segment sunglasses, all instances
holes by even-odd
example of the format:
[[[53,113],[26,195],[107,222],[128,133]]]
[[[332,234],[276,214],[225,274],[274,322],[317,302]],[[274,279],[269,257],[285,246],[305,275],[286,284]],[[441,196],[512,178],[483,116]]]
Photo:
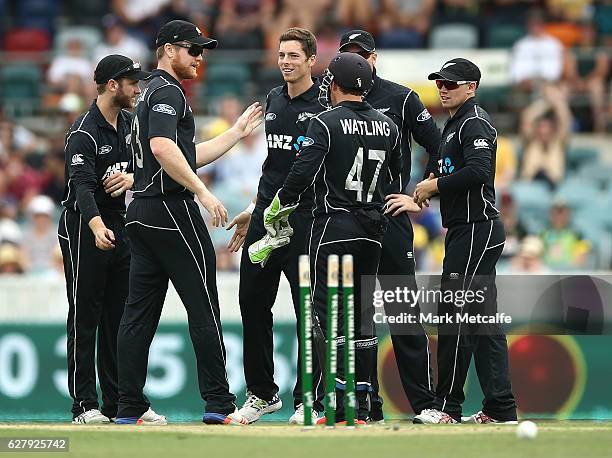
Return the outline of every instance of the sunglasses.
[[[203,55],[204,51],[205,48],[203,46],[191,43],[181,42],[177,43],[173,43],[173,45],[181,47],[187,49],[190,56],[196,57],[202,55]]]
[[[459,86],[471,83],[474,81],[458,81],[440,80],[436,80],[436,84],[438,89],[440,89],[444,87],[448,90],[454,90],[458,88]]]

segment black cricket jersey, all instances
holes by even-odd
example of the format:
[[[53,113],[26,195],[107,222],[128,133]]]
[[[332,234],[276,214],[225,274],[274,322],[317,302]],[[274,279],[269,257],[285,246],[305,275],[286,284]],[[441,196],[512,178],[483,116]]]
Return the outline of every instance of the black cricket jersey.
[[[398,128],[390,118],[371,107],[367,102],[344,101],[331,109],[321,113],[312,119],[296,160],[279,194],[279,199],[283,205],[292,204],[298,202],[302,193],[312,185],[315,197],[314,216],[344,212],[350,212],[361,208],[383,210],[388,182],[394,184],[393,192],[399,192],[403,187],[401,176],[402,162]]]
[[[411,165],[411,142],[412,138],[425,149],[430,157],[437,155],[440,142],[440,132],[433,118],[421,101],[417,93],[407,87],[378,77],[374,68],[372,89],[367,93],[365,100],[375,109],[391,118],[399,128],[402,154],[402,182],[405,188],[410,181]]]
[[[104,191],[103,180],[117,172],[128,172],[131,155],[129,151],[132,114],[126,110],[120,110],[117,119],[117,129],[107,122],[94,100],[88,111],[79,116],[69,129],[65,139],[65,186],[62,204],[65,208],[80,212],[87,223],[95,216],[117,213],[124,214],[126,210],[124,194],[114,197]]]
[[[166,137],[176,143],[193,171],[196,171],[195,124],[191,108],[186,99],[182,85],[166,71],[159,69],[155,69],[149,82],[139,98],[136,106],[134,120],[132,124],[132,146],[135,178],[134,185],[134,198],[184,194],[186,198],[193,198],[193,194],[184,187],[175,181],[164,171],[152,152],[150,146],[150,139],[156,137]]]
[[[259,183],[257,199],[257,206],[267,207],[283,184],[289,173],[305,136],[311,118],[325,109],[318,101],[320,83],[315,79],[313,85],[306,91],[293,99],[289,97],[287,84],[272,89],[266,98],[265,115],[265,130],[268,149],[268,155],[262,167],[262,175]],[[300,201],[300,209],[311,210],[313,203],[312,191],[307,191]]]
[[[438,161],[438,188],[440,193],[442,224],[447,228],[460,224],[488,221],[499,217],[499,212],[495,207],[495,191],[494,186],[497,142],[497,133],[488,114],[476,102],[474,98],[469,98],[446,123],[443,130],[441,143],[437,157]]]

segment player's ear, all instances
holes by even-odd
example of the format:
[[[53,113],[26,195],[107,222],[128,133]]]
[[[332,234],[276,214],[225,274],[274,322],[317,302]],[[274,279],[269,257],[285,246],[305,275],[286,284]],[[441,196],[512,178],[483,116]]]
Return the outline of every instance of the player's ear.
[[[373,67],[375,66],[377,59],[377,54],[376,52],[372,52],[370,56],[370,61]]]
[[[309,67],[313,67],[315,65],[316,61],[316,55],[313,54],[313,55],[308,58]]]

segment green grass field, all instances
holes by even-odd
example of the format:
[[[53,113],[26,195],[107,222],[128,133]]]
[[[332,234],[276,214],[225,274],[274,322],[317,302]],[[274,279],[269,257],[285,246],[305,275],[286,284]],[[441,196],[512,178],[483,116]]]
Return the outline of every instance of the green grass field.
[[[330,431],[320,427],[308,431],[282,424],[265,423],[244,427],[210,426],[194,423],[185,423],[159,427],[115,426],[74,426],[67,424],[0,424],[0,438],[35,438],[68,437],[70,441],[70,453],[17,453],[19,457],[63,456],[80,457],[105,457],[112,456],[176,458],[234,456],[254,458],[299,457],[359,457],[422,456],[426,457],[453,456],[488,456],[496,458],[551,457],[609,457],[612,449],[612,422],[570,421],[561,422],[539,421],[539,434],[536,440],[520,440],[515,437],[515,426],[472,425],[424,426],[401,421],[351,430],[340,427]]]

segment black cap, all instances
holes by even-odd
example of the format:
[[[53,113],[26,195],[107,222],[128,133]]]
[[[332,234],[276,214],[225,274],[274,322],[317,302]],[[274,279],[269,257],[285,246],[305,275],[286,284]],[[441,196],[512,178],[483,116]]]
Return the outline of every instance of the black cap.
[[[362,30],[351,30],[343,35],[340,42],[339,51],[342,51],[345,47],[349,45],[354,44],[360,47],[367,52],[371,53],[375,51],[375,42],[373,36],[369,32]]]
[[[134,62],[130,58],[120,55],[109,55],[100,60],[94,72],[94,79],[97,84],[103,84],[107,82],[111,79],[126,78],[137,80],[143,80],[148,78],[151,74],[148,72],[142,70],[140,63]]]
[[[210,49],[216,48],[218,44],[217,40],[203,36],[201,31],[195,24],[182,20],[173,20],[163,25],[158,33],[156,41],[156,48],[167,43],[176,43],[181,41],[185,41],[202,46],[203,48]]]
[[[455,58],[446,62],[442,67],[440,71],[432,73],[428,76],[428,80],[434,80],[463,81],[471,81],[480,82],[481,77],[481,73],[478,67],[472,62],[463,58]]]
[[[336,55],[330,63],[328,69],[333,76],[336,83],[341,87],[345,89],[366,92],[372,87],[372,70],[368,61],[358,54],[347,52],[343,52]]]

